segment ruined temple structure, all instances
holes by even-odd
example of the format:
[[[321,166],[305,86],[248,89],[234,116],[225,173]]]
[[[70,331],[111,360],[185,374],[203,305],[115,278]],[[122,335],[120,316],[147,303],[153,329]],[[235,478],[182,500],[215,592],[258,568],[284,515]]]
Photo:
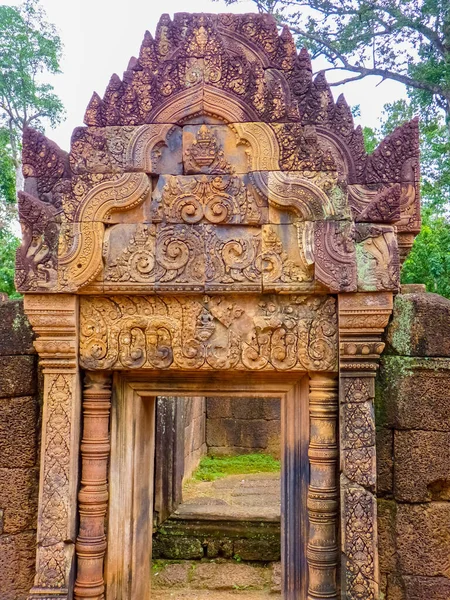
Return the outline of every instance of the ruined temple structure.
[[[132,58],[122,80],[114,74],[102,99],[95,93],[86,111],[85,126],[74,130],[69,155],[34,129],[25,130],[23,144],[25,191],[18,195],[23,242],[17,253],[16,283],[25,298],[25,309],[37,337],[35,345],[45,377],[35,578],[30,600],[139,600],[151,597],[150,580],[153,487],[154,409],[156,397],[234,394],[282,398],[282,547],[283,597],[288,600],[376,599],[379,585],[377,528],[374,382],[385,330],[399,286],[399,267],[420,227],[417,121],[408,122],[383,141],[371,155],[365,154],[361,129],[354,127],[350,109],[341,95],[335,103],[323,73],[313,78],[308,52],[296,50],[291,34],[265,15],[181,14],[162,16],[154,38],[146,32],[138,58]]]

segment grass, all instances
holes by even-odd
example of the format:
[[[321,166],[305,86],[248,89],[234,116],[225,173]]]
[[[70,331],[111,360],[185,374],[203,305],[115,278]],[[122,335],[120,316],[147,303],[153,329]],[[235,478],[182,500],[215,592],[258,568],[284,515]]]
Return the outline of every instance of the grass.
[[[208,456],[202,458],[199,465],[192,476],[192,480],[197,481],[213,481],[228,475],[270,472],[280,472],[280,461],[267,454],[246,454],[248,455],[226,456],[222,456],[218,457]]]

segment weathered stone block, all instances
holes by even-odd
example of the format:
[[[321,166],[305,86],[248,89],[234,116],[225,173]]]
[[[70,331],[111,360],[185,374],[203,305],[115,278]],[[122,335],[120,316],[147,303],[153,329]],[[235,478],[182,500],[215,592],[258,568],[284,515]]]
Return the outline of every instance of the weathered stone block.
[[[412,576],[439,577],[449,575],[448,557],[450,556],[450,503],[432,503],[416,505],[399,504],[397,510],[397,522],[396,531],[399,571]]]
[[[0,302],[0,356],[8,355],[31,354],[35,353],[33,346],[33,333],[28,320],[23,310],[23,300],[10,301]]]
[[[4,398],[30,396],[36,392],[37,384],[36,361],[33,355],[0,356],[0,398]]]
[[[235,555],[246,561],[276,561],[280,560],[280,540],[275,537],[271,539],[240,539],[235,541],[234,546],[234,551]]]
[[[0,537],[0,598],[3,600],[25,600],[33,584],[35,560],[36,548],[35,550],[36,538],[35,532],[24,532],[13,535],[5,535]]]
[[[3,533],[15,533],[36,527],[36,518],[38,487],[38,481],[36,469],[10,469],[0,468],[0,506],[4,511],[3,528]]]
[[[401,294],[395,298],[393,318],[387,331],[387,340],[392,350],[397,354],[407,356],[450,357],[450,301],[436,294]]]
[[[378,533],[379,555],[379,566],[381,572],[394,572],[397,568],[396,543],[396,518],[397,504],[391,500],[378,500]]]
[[[188,562],[182,563],[168,564],[156,570],[153,570],[152,577],[152,587],[159,588],[169,588],[186,587],[188,581],[188,577],[191,566]]]
[[[393,490],[393,468],[394,464],[393,459],[393,438],[394,434],[393,430],[384,428],[379,428],[376,433],[377,476],[377,491],[379,495],[391,494]]]
[[[403,582],[406,600],[448,600],[450,597],[450,578],[446,577],[416,577],[405,575],[403,578]]]
[[[397,500],[407,502],[446,501],[450,501],[450,432],[410,431],[396,431],[394,437],[394,493]]]
[[[450,359],[421,359],[391,356],[384,356],[381,360],[381,367],[377,379],[376,410],[377,426],[394,427],[400,429],[415,429],[435,431],[450,431],[450,395],[448,391],[450,387]]]
[[[200,564],[195,570],[190,584],[195,588],[200,589],[224,590],[229,589],[251,589],[255,590],[262,589],[267,585],[267,574],[264,569],[247,565],[229,563],[227,564]]]
[[[181,559],[190,560],[203,558],[204,554],[203,547],[199,539],[190,537],[157,535],[153,540],[153,548],[152,550],[154,558],[177,559]]]
[[[208,447],[223,446],[227,446],[227,432],[225,428],[224,420],[219,418],[220,419],[208,419],[206,427],[206,439]]]
[[[278,398],[266,398],[263,400],[264,418],[268,420],[281,420],[281,400]]]
[[[249,420],[260,419],[265,419],[264,410],[264,400],[260,398],[231,398],[231,416],[235,419]]]
[[[30,467],[34,465],[36,460],[37,442],[37,434],[36,430],[37,422],[37,407],[34,397],[25,397],[23,398],[17,398],[0,400],[0,468],[9,468]]]
[[[210,419],[226,417],[232,417],[231,404],[232,398],[222,397],[208,397],[206,400],[206,410],[207,418]]]
[[[255,420],[249,421],[228,419],[230,420],[224,420],[223,424],[227,435],[227,445],[234,446],[240,446],[249,448],[262,449],[267,447],[268,436],[267,435],[266,421],[262,420]]]

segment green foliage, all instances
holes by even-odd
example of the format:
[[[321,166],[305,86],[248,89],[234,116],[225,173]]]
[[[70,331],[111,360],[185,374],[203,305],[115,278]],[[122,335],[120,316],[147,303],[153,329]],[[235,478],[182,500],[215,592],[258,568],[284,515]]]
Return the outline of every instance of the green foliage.
[[[218,457],[208,456],[202,458],[199,465],[193,474],[192,479],[198,481],[213,481],[228,475],[239,474],[246,474],[268,472],[280,472],[280,461],[274,459],[271,455],[263,454],[246,454],[248,455],[226,456],[222,456]]]
[[[14,165],[11,155],[11,149],[9,143],[9,135],[7,131],[0,129],[0,292],[8,294],[8,296],[15,297],[18,295],[15,291],[14,282],[14,275],[15,253],[16,249],[19,244],[19,240],[12,230],[16,218],[15,195],[15,176]]]
[[[42,128],[44,122],[48,121],[53,126],[60,122],[64,113],[60,99],[54,94],[53,87],[44,81],[45,75],[58,73],[62,47],[61,41],[54,26],[47,22],[45,13],[37,0],[26,0],[18,7],[0,5],[0,291],[13,297],[18,296],[14,287],[14,274],[15,252],[20,240],[15,234],[17,227],[17,213],[15,203],[17,185],[20,190],[22,181],[21,172],[20,146],[22,133],[25,127]]]
[[[21,241],[7,228],[0,228],[0,292],[5,293],[12,298],[21,296],[16,292],[14,284],[15,252]]]
[[[429,207],[423,210],[423,222],[421,231],[415,241],[412,249],[403,266],[402,273],[402,283],[424,283],[428,291],[450,298],[450,223],[448,219],[436,213],[433,208]]]
[[[17,168],[20,162],[19,156],[21,133],[26,126],[41,128],[44,120],[49,120],[52,127],[61,121],[63,114],[63,107],[61,101],[55,94],[51,85],[42,80],[44,75],[58,73],[62,48],[62,44],[54,26],[47,22],[45,13],[39,4],[39,0],[27,0],[17,8],[0,5],[0,126],[6,128],[10,136],[11,155]]]

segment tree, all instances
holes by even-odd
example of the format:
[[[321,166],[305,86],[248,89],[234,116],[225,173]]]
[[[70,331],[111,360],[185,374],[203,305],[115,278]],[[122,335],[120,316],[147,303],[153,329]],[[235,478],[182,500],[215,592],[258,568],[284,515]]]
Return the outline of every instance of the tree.
[[[274,14],[280,24],[287,24],[293,33],[297,35],[299,44],[305,45],[312,53],[312,58],[323,55],[331,65],[330,70],[347,71],[352,75],[331,84],[336,85],[374,75],[384,80],[391,79],[404,84],[415,96],[422,109],[432,112],[438,108],[444,111],[450,133],[450,0],[253,0],[260,11]],[[228,5],[239,0],[227,0]]]
[[[8,132],[9,140],[9,148],[16,173],[16,190],[23,189],[20,146],[22,131],[29,126],[39,129],[47,119],[53,127],[62,120],[63,108],[61,101],[55,94],[51,85],[43,81],[43,76],[58,73],[62,48],[62,44],[54,26],[47,22],[45,13],[39,4],[39,0],[26,0],[20,7],[0,6],[0,127]]]
[[[0,129],[0,292],[5,293],[11,296],[15,296],[14,277],[14,266],[15,252],[20,241],[13,230],[16,219],[15,188],[15,169],[13,160],[11,154],[11,149],[9,143],[9,131],[5,129]]]

